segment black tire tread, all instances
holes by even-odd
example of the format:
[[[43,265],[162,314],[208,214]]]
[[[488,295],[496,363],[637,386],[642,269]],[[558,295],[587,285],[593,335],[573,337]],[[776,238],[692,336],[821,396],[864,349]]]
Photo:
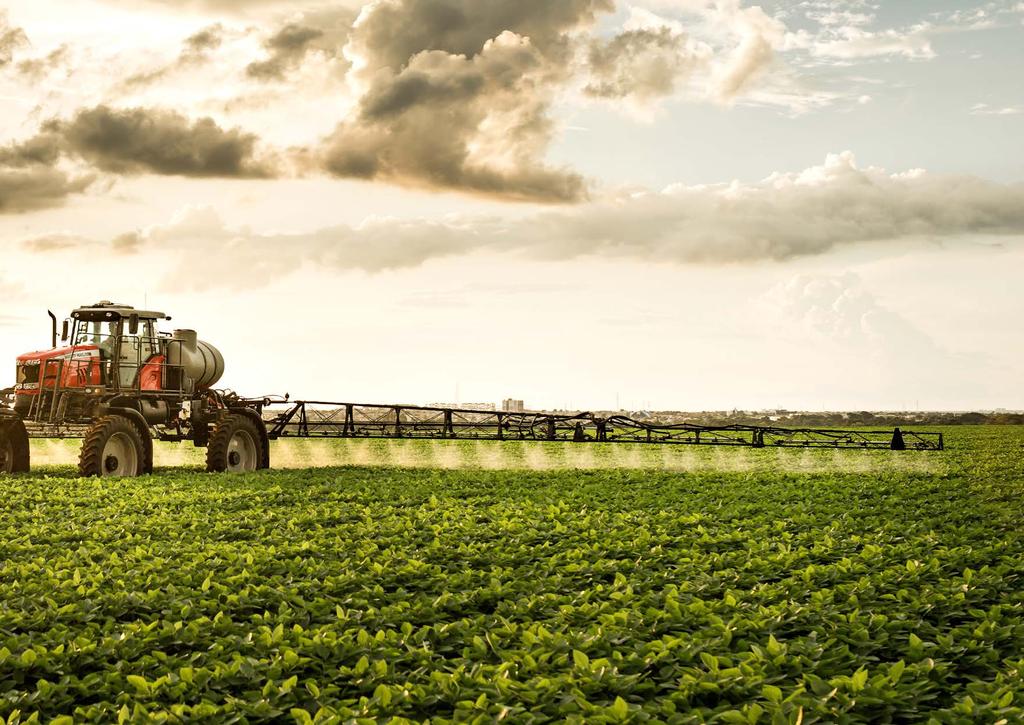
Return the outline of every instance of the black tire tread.
[[[121,415],[109,415],[97,418],[87,432],[81,448],[78,470],[80,477],[101,477],[103,463],[102,456],[105,443],[113,433],[118,432],[129,434],[136,445],[139,455],[140,466],[139,475],[146,473],[147,463],[147,448],[137,427],[132,421]]]
[[[13,445],[14,462],[11,473],[26,473],[30,471],[30,451],[28,434],[22,421],[18,419],[0,420],[0,437],[11,437]]]
[[[139,421],[131,420],[139,434],[143,444],[143,453],[141,467],[142,465],[141,475],[152,475],[154,468],[154,451],[153,438],[148,428],[140,426]]]
[[[228,466],[228,447],[235,432],[241,428],[247,429],[260,449],[257,455],[259,461],[266,461],[267,453],[264,449],[263,437],[266,430],[261,431],[254,421],[246,415],[237,413],[230,413],[221,416],[215,421],[207,449],[207,472],[214,473],[221,473],[226,471]],[[261,462],[256,469],[264,468]]]

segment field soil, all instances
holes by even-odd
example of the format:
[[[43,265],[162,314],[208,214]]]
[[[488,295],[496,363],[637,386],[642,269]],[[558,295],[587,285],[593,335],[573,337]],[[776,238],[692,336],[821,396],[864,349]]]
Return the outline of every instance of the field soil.
[[[130,480],[77,480],[71,443],[34,443],[37,473],[0,479],[0,715],[6,723],[93,721],[494,722],[845,723],[866,722],[1024,722],[1024,427],[949,427],[946,452],[723,450],[597,445],[357,442],[277,445],[274,456],[296,468],[239,476],[204,474],[197,450],[160,448],[156,475]]]

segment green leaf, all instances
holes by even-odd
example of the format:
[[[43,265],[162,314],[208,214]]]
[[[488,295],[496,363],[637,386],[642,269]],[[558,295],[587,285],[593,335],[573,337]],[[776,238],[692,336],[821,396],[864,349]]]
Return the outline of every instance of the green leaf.
[[[852,686],[855,692],[863,689],[867,683],[868,677],[868,670],[864,668],[861,668],[852,676],[851,681]]]
[[[304,709],[300,708],[291,708],[290,714],[296,725],[311,725],[314,721],[310,713]]]
[[[621,720],[626,720],[629,716],[629,708],[628,704],[621,696],[617,696],[610,708],[611,714]]]
[[[382,684],[377,686],[374,692],[374,698],[379,702],[382,707],[386,708],[390,706],[392,699],[392,695],[390,687],[386,684]]]
[[[719,668],[718,658],[708,652],[702,651],[700,654],[700,658],[706,667],[713,672],[717,672]]]
[[[127,675],[126,679],[129,684],[132,685],[139,694],[150,694],[150,684],[144,677],[137,675]]]
[[[902,659],[891,665],[888,673],[890,681],[894,684],[899,682],[905,669],[906,665]]]
[[[590,664],[590,657],[580,650],[573,650],[572,655],[573,661],[575,666],[580,669],[588,669]]]
[[[37,654],[34,650],[30,649],[26,649],[20,656],[20,660],[23,666],[32,666],[36,662],[38,658]]]
[[[192,683],[194,679],[194,670],[192,667],[186,666],[180,668],[179,672],[179,676],[182,681],[188,684]]]
[[[766,684],[762,688],[762,695],[771,702],[776,703],[780,703],[783,698],[782,690],[776,686]]]

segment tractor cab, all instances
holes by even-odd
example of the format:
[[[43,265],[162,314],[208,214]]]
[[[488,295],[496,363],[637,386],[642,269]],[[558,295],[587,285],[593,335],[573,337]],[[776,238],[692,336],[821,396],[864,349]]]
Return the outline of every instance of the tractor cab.
[[[33,402],[45,391],[79,389],[87,393],[124,390],[155,391],[163,389],[166,339],[158,330],[158,321],[170,318],[162,312],[138,310],[128,305],[102,301],[95,304],[73,310],[69,319],[64,321],[59,343],[55,316],[53,322],[52,349],[27,353],[17,358],[17,383],[15,387],[15,409],[24,415],[32,409]]]
[[[170,318],[162,312],[137,310],[130,306],[104,302],[76,309],[71,313],[72,329],[71,339],[73,351],[97,350],[107,386],[111,388],[153,390],[160,390],[166,335],[160,336],[157,321]]]

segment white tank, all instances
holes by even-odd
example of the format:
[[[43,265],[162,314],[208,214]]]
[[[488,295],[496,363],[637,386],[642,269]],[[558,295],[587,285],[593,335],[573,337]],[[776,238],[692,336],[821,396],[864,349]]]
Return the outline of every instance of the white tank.
[[[180,367],[185,375],[187,389],[209,388],[219,381],[223,375],[225,367],[223,356],[214,346],[198,339],[196,330],[175,330],[168,346],[168,364],[173,367]]]

